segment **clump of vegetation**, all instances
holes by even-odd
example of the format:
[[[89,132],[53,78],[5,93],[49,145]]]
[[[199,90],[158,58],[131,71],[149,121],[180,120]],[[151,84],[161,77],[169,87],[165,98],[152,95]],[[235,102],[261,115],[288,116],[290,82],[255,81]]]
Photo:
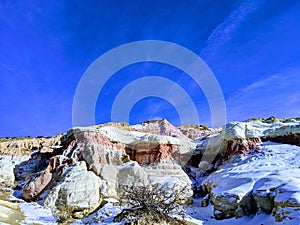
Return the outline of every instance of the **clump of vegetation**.
[[[112,127],[121,128],[119,129],[127,130],[131,131],[135,129],[131,127],[130,126],[127,122],[108,122],[108,123],[92,126],[92,128],[98,129],[102,127],[107,127],[107,126]]]
[[[21,137],[10,137],[0,138],[0,142],[12,141],[23,140],[32,138],[29,136],[23,136]]]
[[[270,117],[264,120],[266,121],[263,122],[266,122],[269,123],[267,122],[271,123],[280,122],[280,120],[274,116],[272,116]]]
[[[162,222],[166,222],[168,224],[185,224],[184,220],[177,219],[170,216],[174,213],[184,218],[184,212],[182,207],[187,201],[185,193],[188,191],[188,187],[182,187],[177,184],[175,184],[172,190],[161,186],[158,183],[153,185],[143,185],[139,186],[135,185],[131,186],[120,186],[121,199],[121,203],[129,206],[130,207],[125,209],[115,217],[114,221],[118,222],[122,221],[126,221],[125,225],[126,224],[158,224]]]
[[[153,118],[142,122],[142,124],[151,123],[159,122],[167,119],[163,118]]]
[[[208,130],[210,129],[206,126],[208,125],[202,124],[195,124],[197,125],[191,124],[186,124],[188,125],[179,126],[177,127],[181,130],[185,130],[191,128],[199,130]]]
[[[263,122],[261,121],[265,119],[261,118],[250,118],[246,120],[245,121],[245,122],[249,122],[254,121],[259,122],[257,121]]]

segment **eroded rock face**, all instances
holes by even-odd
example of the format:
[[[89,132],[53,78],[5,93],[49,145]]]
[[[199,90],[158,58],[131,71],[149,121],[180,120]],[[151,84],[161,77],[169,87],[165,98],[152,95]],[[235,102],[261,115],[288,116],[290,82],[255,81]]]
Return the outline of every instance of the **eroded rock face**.
[[[140,143],[136,143],[132,144],[125,148],[126,153],[129,155],[130,159],[136,161],[140,164],[149,164],[155,162],[163,161],[171,159],[173,154],[178,151],[178,149],[177,145],[169,144],[162,144],[158,142],[156,143],[138,142]]]
[[[178,137],[183,136],[182,132],[178,128],[174,126],[165,119],[161,119],[163,120],[152,120],[146,121],[138,125],[132,126],[134,127],[136,131],[147,133],[162,135],[167,136]]]
[[[269,123],[271,122],[253,121],[247,122],[236,122],[228,123],[223,131],[220,135],[220,137],[224,136],[223,137],[226,144],[226,150],[229,157],[236,154],[246,154],[252,151],[258,150],[260,144],[264,141],[270,141],[288,144],[299,144],[300,130],[300,121],[288,122],[285,123],[281,122],[277,122]]]
[[[35,177],[37,173],[38,173],[46,169],[46,166],[47,168],[49,158],[46,158],[41,155],[30,155],[32,156],[27,156],[25,160],[21,162],[16,164],[14,170],[15,176],[17,181],[27,181],[33,177]]]
[[[44,205],[52,209],[55,214],[60,220],[64,220],[71,217],[76,218],[81,218],[89,214],[99,207],[102,201],[102,197],[101,193],[102,183],[101,179],[92,172],[87,170],[85,162],[81,161],[69,167],[64,173],[64,177],[61,182],[52,189],[47,196],[44,201]]]
[[[133,131],[122,130],[117,128],[111,127],[104,127],[99,129],[100,132],[106,135],[111,142],[116,143],[122,143],[125,147],[125,152],[129,155],[131,160],[134,160],[142,164],[148,164],[171,159],[171,158],[176,159],[179,161],[184,160],[183,157],[186,153],[187,157],[191,157],[196,145],[189,139],[183,135],[177,138],[169,136],[159,135]]]
[[[209,128],[205,125],[184,125],[178,127],[179,129],[182,133],[183,134],[189,138],[195,141],[206,138],[207,137],[216,133],[220,132],[220,128],[215,129],[211,128]]]
[[[259,151],[259,147],[262,142],[259,135],[255,130],[256,129],[253,130],[250,124],[246,123],[238,122],[240,123],[231,123],[227,124],[224,131],[223,132],[225,142],[227,157],[230,158],[235,155],[241,155],[241,154],[245,155],[251,152]]]
[[[38,199],[41,194],[45,191],[51,189],[58,182],[63,178],[63,173],[70,164],[71,166],[74,162],[72,159],[64,157],[59,155],[60,156],[55,156],[51,158],[50,159],[49,163],[46,169],[40,172],[30,179],[23,188],[22,196],[25,200],[29,201]]]
[[[52,147],[56,148],[54,147],[60,146],[60,139],[62,136],[62,134],[59,134],[55,136],[50,138],[45,137],[33,138],[28,137],[20,138],[1,139],[0,142],[0,155],[10,155],[12,159],[15,157],[30,154],[32,150],[36,150],[40,149],[44,147],[46,149],[47,147],[49,151]]]
[[[48,163],[43,169],[32,168],[25,175],[23,170],[19,169],[15,172],[19,174],[24,174],[24,177],[31,172],[38,171],[26,184],[23,188],[22,198],[28,201],[43,199],[46,206],[53,208],[57,217],[61,219],[65,219],[69,217],[79,218],[87,215],[97,208],[101,202],[103,197],[114,198],[120,198],[119,187],[123,185],[129,186],[136,185],[144,185],[148,182],[161,183],[166,183],[169,177],[173,177],[180,180],[185,186],[190,186],[191,182],[180,166],[175,162],[174,157],[180,158],[181,154],[191,152],[196,145],[183,135],[179,138],[154,134],[139,132],[112,126],[100,126],[84,128],[80,127],[70,129],[61,139],[61,147],[57,150],[52,151],[44,147],[35,152],[29,162],[41,158],[43,162]],[[97,201],[93,201],[87,194],[96,192],[95,186],[100,190],[96,197]],[[188,200],[192,195],[191,189],[187,187],[186,199]],[[88,189],[77,196],[77,188]],[[87,202],[81,206],[79,202]],[[163,129],[158,132],[168,132]],[[97,180],[93,184],[92,178]],[[85,186],[90,185],[92,190]]]
[[[190,183],[189,179],[180,166],[175,163],[172,159],[172,154],[178,150],[178,141],[172,145],[170,142],[170,138],[164,139],[163,136],[141,133],[136,137],[127,132],[125,134],[119,130],[113,129],[114,132],[108,131],[106,127],[105,129],[109,132],[108,137],[115,142],[116,140],[123,141],[125,145],[125,151],[133,162],[128,159],[119,165],[96,163],[91,166],[90,169],[102,178],[106,182],[107,188],[107,197],[114,197],[118,198],[118,187],[121,185],[134,185],[137,183],[147,183],[149,179],[153,182],[158,182],[162,181],[168,177],[173,175],[182,178],[184,182],[189,185]],[[111,134],[117,135],[112,137]],[[138,137],[139,141],[135,141]]]
[[[32,142],[20,142],[15,148],[12,143],[8,149],[32,149],[31,159],[16,166],[14,171],[19,180],[25,180],[31,178],[23,188],[23,199],[30,201],[43,199],[45,206],[52,208],[58,218],[62,220],[69,218],[81,218],[89,214],[101,205],[103,198],[120,198],[119,186],[143,185],[147,182],[153,184],[157,183],[171,191],[176,191],[173,184],[178,184],[190,187],[191,181],[181,166],[188,164],[205,176],[211,174],[202,185],[203,192],[207,194],[203,206],[209,204],[209,199],[214,203],[215,217],[221,219],[253,214],[258,210],[272,214],[278,222],[288,218],[299,219],[299,180],[294,174],[299,174],[299,164],[295,159],[300,150],[289,147],[289,156],[280,152],[281,147],[269,146],[260,148],[262,141],[271,140],[296,144],[299,136],[298,121],[294,121],[286,123],[258,121],[227,124],[224,129],[202,129],[195,127],[189,127],[178,129],[165,120],[147,121],[147,122],[131,127],[127,124],[96,126],[84,128],[80,127],[70,129],[67,133],[59,139],[55,138]],[[194,193],[187,187],[185,195],[187,202]],[[195,181],[201,184],[201,179],[195,175]],[[196,145],[191,139],[197,140],[197,148],[195,152]],[[218,167],[223,169],[213,173]],[[289,179],[280,179],[287,176]],[[286,171],[282,175],[280,171]]]
[[[227,140],[226,141],[226,147],[227,157],[230,158],[235,155],[245,155],[251,152],[260,150],[259,149],[259,147],[262,142],[260,138],[246,138],[248,139],[242,138],[233,138],[235,139]]]
[[[279,136],[270,136],[262,137],[262,140],[265,141],[270,141],[280,143],[291,144],[300,146],[300,133],[292,133],[288,134],[284,134]]]
[[[223,162],[235,156],[246,155],[250,153],[257,152],[260,150],[260,145],[266,141],[272,141],[282,143],[299,145],[300,131],[300,120],[287,121],[283,122],[279,121],[275,122],[270,120],[250,120],[247,122],[234,122],[228,123],[222,130],[210,134],[197,140],[197,149],[189,163],[196,168],[200,161],[206,161],[210,163],[215,167],[219,166]]]
[[[88,168],[90,168],[95,164],[105,164],[120,165],[125,161],[129,159],[125,152],[125,145],[119,142],[111,142],[107,137],[107,136],[101,133],[97,129],[87,128],[74,128],[69,130],[63,142],[68,148],[63,152],[63,155],[80,160],[84,160],[87,164]]]
[[[0,159],[0,187],[6,187],[13,186],[14,184],[15,179],[14,172],[14,166],[12,161],[4,158]]]
[[[250,121],[248,122],[236,122],[230,123],[226,125],[226,139],[240,138],[245,139],[252,139],[259,138],[264,141],[269,141],[287,144],[300,145],[299,139],[300,133],[300,121],[295,120],[295,121],[280,122],[280,121],[276,122],[260,121]]]

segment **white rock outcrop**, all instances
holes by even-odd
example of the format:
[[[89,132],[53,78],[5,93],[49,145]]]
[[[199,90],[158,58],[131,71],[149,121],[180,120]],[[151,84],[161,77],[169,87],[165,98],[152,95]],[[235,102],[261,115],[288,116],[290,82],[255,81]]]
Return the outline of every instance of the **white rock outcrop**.
[[[88,171],[87,170],[85,162],[81,161],[66,170],[64,179],[50,191],[44,201],[44,205],[52,209],[55,215],[59,220],[63,220],[71,217],[76,218],[81,218],[89,214],[99,207],[102,202],[102,194],[101,196],[102,183],[101,179],[92,172]]]
[[[5,187],[9,186],[13,186],[15,180],[14,171],[14,165],[12,161],[4,158],[0,158],[0,186],[4,186]]]

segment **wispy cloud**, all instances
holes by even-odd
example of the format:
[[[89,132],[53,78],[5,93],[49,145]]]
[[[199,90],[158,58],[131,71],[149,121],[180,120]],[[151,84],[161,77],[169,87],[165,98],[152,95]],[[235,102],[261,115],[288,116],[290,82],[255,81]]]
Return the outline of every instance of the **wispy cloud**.
[[[232,97],[227,100],[227,106],[228,118],[230,121],[235,120],[243,120],[252,117],[266,117],[270,116],[287,117],[299,116],[300,110],[300,95],[299,91],[300,81],[299,77],[300,75],[300,68],[291,68],[277,74],[271,75],[264,79],[260,79],[243,88],[238,90]]]
[[[240,3],[238,7],[230,13],[228,17],[225,18],[223,22],[218,25],[212,32],[209,37],[208,37],[206,46],[203,48],[199,55],[203,58],[206,59],[212,54],[217,51],[219,47],[220,47],[231,39],[231,35],[241,24],[242,23],[264,2],[262,1],[257,1],[245,0]]]
[[[9,71],[14,72],[16,70],[16,66],[13,65],[5,62],[1,56],[0,58],[0,67],[1,67]]]
[[[257,89],[263,88],[270,85],[273,82],[279,79],[280,77],[279,75],[275,74],[276,75],[271,75],[271,76],[264,79],[258,80],[252,83],[245,87],[240,89],[235,93],[233,98],[229,99],[232,100],[244,95],[244,94],[248,95],[247,94],[252,92],[256,90]]]
[[[300,104],[300,93],[294,93],[296,94],[292,94],[286,103],[286,105],[290,105],[291,107],[291,105]]]

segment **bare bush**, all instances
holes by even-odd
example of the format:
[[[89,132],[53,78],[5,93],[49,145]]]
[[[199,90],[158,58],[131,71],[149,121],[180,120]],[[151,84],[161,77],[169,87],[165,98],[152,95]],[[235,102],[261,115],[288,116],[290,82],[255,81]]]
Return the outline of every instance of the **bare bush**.
[[[186,224],[181,220],[171,217],[172,214],[180,215],[183,220],[184,215],[183,206],[188,200],[186,193],[190,191],[190,187],[176,184],[170,189],[158,184],[152,184],[147,185],[143,184],[138,186],[137,185],[129,186],[124,185],[119,187],[121,195],[121,203],[129,206],[130,207],[125,209],[115,217],[115,221],[120,221],[124,220],[131,224],[155,224],[164,222],[166,224]]]

